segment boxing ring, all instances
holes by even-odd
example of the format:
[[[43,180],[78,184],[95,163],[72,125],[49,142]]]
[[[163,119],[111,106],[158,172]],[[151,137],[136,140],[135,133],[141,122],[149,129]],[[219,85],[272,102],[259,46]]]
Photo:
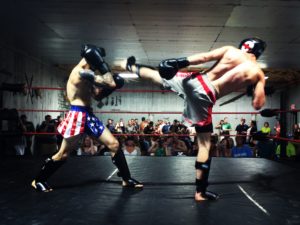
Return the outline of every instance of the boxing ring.
[[[2,161],[0,168],[1,177],[0,194],[1,209],[0,219],[2,225],[21,224],[118,224],[126,225],[133,224],[220,224],[299,224],[300,195],[300,169],[299,165],[286,165],[265,159],[253,158],[213,158],[211,171],[209,179],[211,190],[220,194],[220,199],[216,201],[205,201],[200,203],[194,202],[194,157],[126,157],[132,174],[146,185],[143,190],[134,190],[121,187],[120,179],[116,174],[116,170],[109,156],[97,156],[93,157],[70,157],[65,165],[49,179],[55,190],[49,193],[40,193],[33,190],[29,184],[42,164],[42,159],[17,159],[9,158]]]
[[[295,162],[279,162],[258,158],[213,158],[209,178],[209,190],[220,194],[220,199],[216,201],[195,202],[194,198],[195,184],[195,157],[154,157],[134,156],[126,157],[133,177],[144,183],[144,187],[141,191],[121,187],[121,180],[117,175],[117,171],[109,156],[82,156],[80,157],[69,157],[67,163],[48,180],[55,190],[48,193],[40,193],[33,190],[30,184],[43,163],[44,158],[24,158],[8,157],[1,159],[0,170],[0,217],[1,225],[22,224],[87,224],[124,225],[141,224],[145,225],[180,224],[198,225],[203,224],[215,225],[220,224],[238,225],[243,224],[265,225],[272,224],[300,224],[300,165]],[[18,109],[22,112],[67,112],[64,110]],[[259,112],[238,112],[234,114],[256,114]],[[179,112],[161,112],[165,114],[179,114]],[[108,113],[133,113],[128,111],[121,112],[117,111]],[[107,111],[95,111],[95,113],[107,113]],[[137,114],[144,114],[150,112],[133,112]],[[230,114],[230,112],[220,112],[220,114]],[[52,90],[61,90],[59,87]],[[26,133],[32,135],[37,133]]]

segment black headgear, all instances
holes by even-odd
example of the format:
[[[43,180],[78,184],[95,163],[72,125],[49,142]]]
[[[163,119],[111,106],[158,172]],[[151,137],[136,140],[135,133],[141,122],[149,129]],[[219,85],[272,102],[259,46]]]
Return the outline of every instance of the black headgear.
[[[258,38],[249,38],[242,40],[239,46],[239,50],[240,49],[245,52],[254,54],[256,57],[257,59],[263,53],[266,47],[266,43],[262,40]]]

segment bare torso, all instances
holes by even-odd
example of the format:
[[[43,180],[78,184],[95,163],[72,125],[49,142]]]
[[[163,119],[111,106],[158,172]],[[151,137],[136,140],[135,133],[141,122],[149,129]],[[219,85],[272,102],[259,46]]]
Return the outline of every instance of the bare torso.
[[[80,77],[79,72],[80,70],[84,69],[87,64],[86,64],[84,60],[83,60],[79,62],[79,63],[72,71],[69,77],[67,84],[67,96],[69,100],[71,105],[85,106],[89,106],[91,105],[93,90],[93,85],[91,82],[84,79]]]
[[[221,97],[227,94],[244,88],[251,84],[255,84],[259,80],[260,80],[263,73],[256,62],[255,57],[251,54],[245,53],[237,49],[233,48],[229,48],[225,53],[222,58],[218,61],[214,67],[210,69],[207,73],[212,83],[216,88],[218,92],[218,96]]]

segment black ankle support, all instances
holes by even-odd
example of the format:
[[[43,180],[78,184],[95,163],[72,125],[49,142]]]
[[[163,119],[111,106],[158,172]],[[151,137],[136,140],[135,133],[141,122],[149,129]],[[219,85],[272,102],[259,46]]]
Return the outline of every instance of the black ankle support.
[[[44,165],[43,165],[41,170],[35,179],[36,182],[44,182],[57,170],[67,161],[65,160],[54,161],[53,159],[49,158],[48,157],[45,161]]]
[[[118,173],[122,178],[122,179],[126,181],[130,179],[131,177],[131,176],[127,162],[124,154],[122,150],[123,149],[119,149],[116,153],[112,158],[112,162],[115,164],[119,171],[119,173]]]

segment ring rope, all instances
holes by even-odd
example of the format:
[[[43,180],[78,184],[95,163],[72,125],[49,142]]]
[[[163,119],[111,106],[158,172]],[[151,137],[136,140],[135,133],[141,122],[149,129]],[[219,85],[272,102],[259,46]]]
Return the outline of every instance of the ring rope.
[[[135,134],[137,133],[133,134],[127,133],[129,134],[111,134],[114,136],[148,136],[169,137],[184,137],[195,136],[198,134]],[[21,134],[26,135],[60,135],[60,133],[56,132],[24,132]],[[296,139],[291,139],[282,137],[270,136],[266,136],[267,138],[291,142],[294,143],[300,143],[300,140]],[[218,136],[230,137],[234,137],[238,136],[245,137],[249,137],[253,135],[220,135]]]

